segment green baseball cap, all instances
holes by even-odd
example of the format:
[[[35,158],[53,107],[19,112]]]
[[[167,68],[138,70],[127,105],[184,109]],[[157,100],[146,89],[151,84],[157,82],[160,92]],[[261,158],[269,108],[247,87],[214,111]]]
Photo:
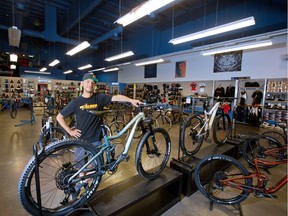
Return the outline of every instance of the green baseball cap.
[[[95,74],[91,73],[87,73],[85,74],[84,75],[82,80],[84,80],[82,81],[89,79],[93,80],[96,84],[98,82],[98,78],[97,80]]]

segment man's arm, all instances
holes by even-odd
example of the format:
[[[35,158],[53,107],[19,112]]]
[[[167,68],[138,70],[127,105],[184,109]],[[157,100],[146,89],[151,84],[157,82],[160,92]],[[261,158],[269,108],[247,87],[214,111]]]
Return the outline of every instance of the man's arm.
[[[81,131],[78,129],[76,129],[72,130],[66,122],[64,116],[60,113],[59,113],[56,118],[56,119],[63,129],[68,133],[69,133],[69,135],[73,137],[78,138],[81,136]]]
[[[122,95],[113,95],[112,99],[110,100],[113,102],[117,102],[115,101],[120,102],[129,102],[136,107],[138,107],[139,104],[142,104],[142,102],[138,100],[132,99],[126,96]]]

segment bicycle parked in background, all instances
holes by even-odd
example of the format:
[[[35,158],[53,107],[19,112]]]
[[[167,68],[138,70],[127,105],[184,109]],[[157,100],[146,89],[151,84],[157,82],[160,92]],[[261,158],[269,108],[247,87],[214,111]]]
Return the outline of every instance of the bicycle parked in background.
[[[181,149],[186,156],[191,156],[197,153],[200,149],[205,138],[206,142],[212,142],[208,139],[211,131],[212,131],[213,139],[216,144],[220,145],[224,144],[227,140],[231,132],[232,128],[232,124],[230,116],[223,110],[221,106],[221,102],[216,102],[214,106],[208,112],[208,99],[204,103],[204,114],[203,118],[200,114],[195,114],[187,118],[184,122],[181,128],[180,141],[180,145]]]
[[[18,187],[18,194],[22,205],[31,215],[39,215],[39,207],[37,203],[37,196],[35,182],[35,175],[36,165],[39,170],[39,181],[41,188],[42,211],[43,215],[64,215],[85,204],[97,189],[101,181],[102,176],[107,172],[111,174],[116,172],[119,164],[124,161],[129,159],[128,153],[132,144],[133,138],[137,125],[140,125],[143,133],[136,150],[135,161],[137,170],[139,174],[148,179],[152,179],[157,178],[164,169],[169,159],[171,150],[171,141],[169,135],[165,129],[161,128],[153,128],[150,119],[145,117],[143,110],[146,105],[139,105],[138,109],[138,113],[116,136],[107,136],[103,125],[101,128],[103,136],[103,144],[97,147],[80,139],[65,140],[50,144],[42,151],[38,152],[38,167],[34,157],[28,162],[21,175]],[[132,128],[123,150],[119,155],[115,156],[115,145],[110,142],[118,138],[129,129],[127,128]],[[73,197],[76,185],[84,183],[80,194]],[[82,158],[75,159],[74,151],[77,147],[80,153],[81,151],[85,152]],[[91,114],[100,115],[107,113],[107,111],[91,111]],[[86,175],[79,175],[82,173],[86,173]]]
[[[7,99],[3,98],[1,99],[0,100],[0,111],[4,111],[5,109],[9,109],[10,114],[11,118],[15,119],[17,115],[17,103],[15,98]]]

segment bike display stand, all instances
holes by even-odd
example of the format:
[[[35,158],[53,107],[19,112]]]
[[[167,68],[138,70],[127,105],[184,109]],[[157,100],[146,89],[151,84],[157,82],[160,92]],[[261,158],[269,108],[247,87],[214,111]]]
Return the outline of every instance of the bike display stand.
[[[30,124],[35,124],[36,122],[34,111],[33,106],[33,102],[32,98],[29,98],[29,102],[30,114],[30,118],[31,116],[30,120],[20,120],[21,123],[15,125],[15,127],[22,126],[22,125],[32,123]]]
[[[38,156],[38,152],[37,147],[34,143],[33,148],[33,154],[35,158],[35,181],[36,189],[37,201],[39,208],[39,215],[42,216],[42,210],[41,195],[40,182],[39,177],[39,173]]]
[[[243,215],[241,204],[236,204],[232,205],[226,205],[226,207],[230,206],[236,210],[238,211],[240,216],[244,216]],[[212,211],[214,206],[214,201],[213,203],[210,199],[209,210]]]
[[[200,160],[210,154],[223,154],[228,155],[233,157],[237,157],[239,151],[237,145],[233,145],[227,144],[220,146],[215,145],[217,144],[207,143],[204,142],[199,152],[196,154],[190,157],[185,155],[182,151],[180,147],[180,135],[182,127],[182,125],[180,125],[179,135],[178,154],[178,159],[172,158],[171,162],[170,163],[170,167],[182,173],[183,174],[182,183],[182,192],[185,196],[189,196],[191,195],[198,190],[195,183],[194,182],[194,169],[199,160]]]
[[[91,212],[87,212],[87,208],[82,211],[76,211],[68,216],[81,215],[98,215],[102,216],[111,215],[115,215],[119,216],[130,215],[144,216],[151,215],[160,215],[181,200],[182,174],[168,167],[166,167],[160,175],[160,176],[153,180],[146,179],[139,175],[134,176],[128,179],[112,185],[96,192],[87,204],[89,207]]]

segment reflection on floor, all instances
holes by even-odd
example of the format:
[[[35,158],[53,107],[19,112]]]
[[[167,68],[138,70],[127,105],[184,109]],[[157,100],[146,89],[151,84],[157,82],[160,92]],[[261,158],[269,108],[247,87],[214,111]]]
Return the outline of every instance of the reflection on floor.
[[[32,155],[32,147],[37,141],[40,134],[41,122],[41,115],[36,112],[36,125],[27,124],[17,127],[14,126],[22,120],[30,120],[30,111],[26,110],[20,110],[16,119],[11,119],[8,111],[0,112],[1,126],[0,124],[1,138],[0,165],[1,181],[0,190],[1,194],[0,201],[1,216],[22,216],[29,215],[22,207],[19,201],[17,193],[17,187],[20,175],[24,167]],[[209,201],[198,192],[188,197],[182,196],[181,202],[175,205],[162,215],[166,216],[175,215],[184,216],[193,215],[197,216],[212,215],[222,216],[227,215],[239,215],[239,211],[235,210],[233,207],[214,204],[213,211],[209,210]],[[287,216],[287,186],[284,186],[277,194],[279,199],[256,198],[252,195],[241,204],[243,215],[247,216],[258,215],[268,215]],[[135,141],[130,152],[130,161],[121,163],[116,173],[111,176],[106,174],[101,182],[99,190],[138,174],[135,167],[135,157],[134,153],[138,140]],[[169,132],[172,142],[172,153],[171,158],[178,158],[179,126],[174,125]],[[273,183],[274,179],[278,180],[286,172],[287,167],[280,166],[269,170],[273,174],[269,175]],[[260,129],[255,127],[237,125],[237,132],[242,133],[258,133]],[[208,149],[218,148],[214,143],[205,143],[200,151],[198,156],[205,156]],[[117,149],[121,149],[124,147],[120,144]]]

